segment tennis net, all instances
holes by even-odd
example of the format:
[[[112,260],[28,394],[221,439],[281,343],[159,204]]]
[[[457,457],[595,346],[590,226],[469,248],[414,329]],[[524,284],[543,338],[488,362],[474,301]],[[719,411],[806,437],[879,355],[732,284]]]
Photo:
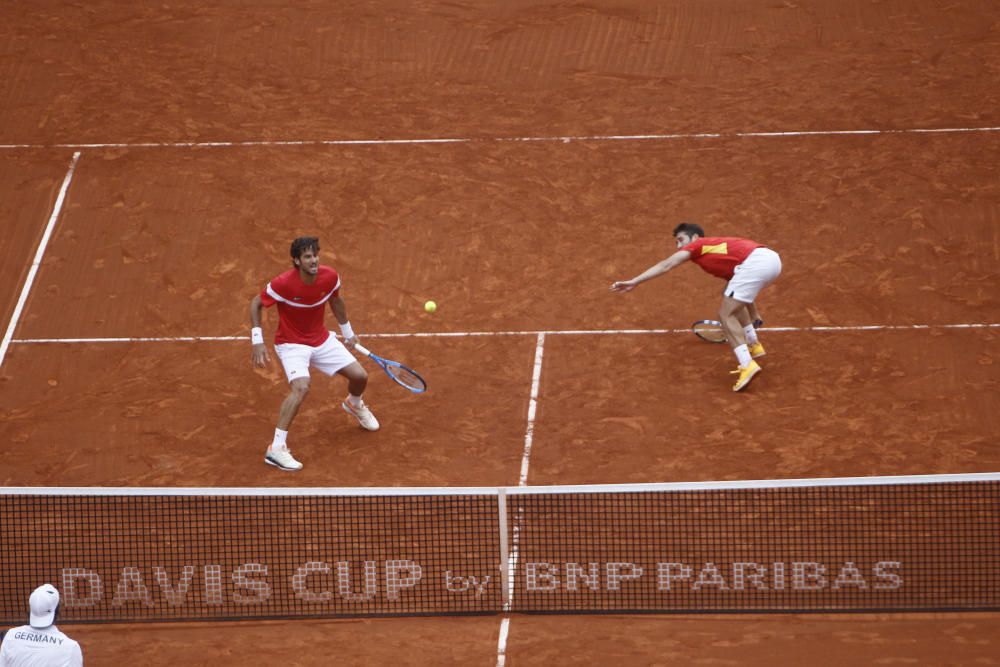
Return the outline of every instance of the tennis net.
[[[40,583],[51,582],[62,590],[62,622],[138,621],[546,612],[699,612],[981,610],[1000,609],[1000,474],[559,487],[326,489],[0,488],[2,563],[0,570],[0,622],[23,623],[27,596]]]

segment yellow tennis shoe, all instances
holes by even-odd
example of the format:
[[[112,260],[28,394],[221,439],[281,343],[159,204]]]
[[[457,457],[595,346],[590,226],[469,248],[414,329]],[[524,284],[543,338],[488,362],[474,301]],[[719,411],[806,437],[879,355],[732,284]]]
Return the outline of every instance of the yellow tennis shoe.
[[[751,357],[755,359],[765,356],[766,353],[763,345],[758,341],[748,347]]]
[[[751,360],[749,364],[745,367],[738,368],[736,371],[732,371],[732,373],[740,375],[733,387],[733,391],[740,391],[747,386],[755,375],[759,373],[762,369],[757,362]]]

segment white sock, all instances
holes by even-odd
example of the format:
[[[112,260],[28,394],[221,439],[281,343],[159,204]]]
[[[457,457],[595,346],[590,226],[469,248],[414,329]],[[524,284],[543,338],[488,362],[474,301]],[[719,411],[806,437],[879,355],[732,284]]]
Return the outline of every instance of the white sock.
[[[757,333],[752,324],[745,326],[744,331],[747,341],[749,345],[755,345],[758,341]]]
[[[361,396],[356,396],[352,394],[349,394],[348,400],[351,406],[356,408],[361,406],[363,403]]]
[[[752,359],[747,345],[744,344],[734,348],[734,352],[737,357],[740,368],[744,368],[749,365]]]
[[[273,441],[271,447],[278,449],[282,449],[287,448],[286,439],[287,439],[288,431],[276,428]]]

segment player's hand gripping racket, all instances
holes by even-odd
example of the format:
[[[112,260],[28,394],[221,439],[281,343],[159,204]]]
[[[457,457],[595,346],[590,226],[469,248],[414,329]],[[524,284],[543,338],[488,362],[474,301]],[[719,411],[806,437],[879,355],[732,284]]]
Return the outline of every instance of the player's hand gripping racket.
[[[424,393],[427,389],[427,385],[424,379],[415,371],[395,361],[381,357],[371,352],[360,344],[355,344],[354,349],[378,364],[386,373],[390,378],[403,387],[415,393]]]
[[[723,343],[727,341],[725,333],[720,322],[713,320],[699,320],[692,325],[692,330],[697,336],[706,341],[714,343]],[[763,321],[759,319],[754,321],[754,327],[758,328],[763,325]]]

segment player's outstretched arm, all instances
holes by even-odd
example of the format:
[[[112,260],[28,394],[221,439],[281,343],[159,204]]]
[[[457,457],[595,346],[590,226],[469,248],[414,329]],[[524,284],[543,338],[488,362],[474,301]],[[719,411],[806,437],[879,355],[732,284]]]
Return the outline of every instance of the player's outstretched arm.
[[[250,307],[251,334],[252,350],[251,356],[252,362],[255,367],[261,368],[267,365],[270,361],[269,353],[263,339],[261,324],[261,318],[263,307],[260,295],[257,293],[251,302]]]
[[[614,282],[610,287],[610,291],[620,293],[630,292],[637,286],[643,282],[659,276],[675,268],[690,258],[692,254],[684,249],[676,252],[666,259],[662,260],[634,278],[627,280]]]

